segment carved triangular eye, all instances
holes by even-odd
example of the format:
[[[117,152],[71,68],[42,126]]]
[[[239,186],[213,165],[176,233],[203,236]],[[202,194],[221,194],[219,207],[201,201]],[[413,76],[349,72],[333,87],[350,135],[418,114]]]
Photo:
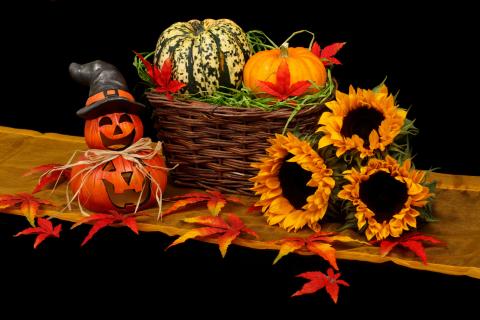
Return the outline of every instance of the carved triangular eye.
[[[112,120],[108,117],[104,117],[102,118],[101,118],[99,122],[99,126],[110,125],[114,124],[113,123]]]
[[[106,163],[103,168],[103,171],[113,172],[117,170],[116,169],[112,161],[110,161]]]
[[[133,172],[122,172],[121,175],[124,180],[127,184],[128,185],[130,185],[131,180],[133,175]]]
[[[131,118],[128,114],[122,114],[119,119],[119,123],[127,122],[132,123],[133,123],[132,119]]]

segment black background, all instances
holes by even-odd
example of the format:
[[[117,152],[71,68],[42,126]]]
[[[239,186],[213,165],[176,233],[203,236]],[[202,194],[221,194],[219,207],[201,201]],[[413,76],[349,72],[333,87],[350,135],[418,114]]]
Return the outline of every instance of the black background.
[[[314,31],[321,46],[340,40],[348,43],[337,57],[344,63],[333,70],[342,91],[349,86],[372,88],[384,79],[392,92],[400,91],[397,101],[405,108],[411,107],[408,118],[415,119],[420,132],[413,142],[416,166],[425,169],[434,167],[445,173],[480,175],[480,160],[474,155],[478,148],[478,133],[475,112],[478,107],[477,80],[470,80],[478,68],[473,43],[478,36],[472,9],[461,3],[420,7],[414,3],[390,4],[370,2],[351,4],[345,1],[280,3],[242,2],[198,2],[191,4],[179,1],[44,1],[33,4],[20,2],[2,12],[8,18],[2,19],[3,101],[0,110],[0,125],[76,135],[83,135],[83,121],[74,115],[87,99],[88,89],[73,82],[68,75],[69,62],[85,63],[98,58],[109,61],[122,71],[138,99],[143,89],[135,85],[138,79],[132,65],[133,51],[152,51],[160,32],[174,22],[198,18],[231,18],[245,30],[261,29],[279,44],[294,31],[304,29]],[[15,301],[27,295],[39,301],[68,306],[100,306],[102,310],[155,311],[158,316],[166,312],[224,315],[251,313],[255,306],[261,306],[264,313],[281,314],[285,311],[308,311],[311,316],[319,317],[333,305],[324,292],[304,298],[287,298],[304,283],[293,275],[310,270],[326,270],[326,264],[314,257],[287,257],[276,266],[270,266],[275,254],[233,246],[223,261],[214,245],[192,242],[164,253],[164,249],[172,239],[160,234],[142,234],[139,238],[122,229],[101,232],[88,246],[78,249],[87,228],[64,232],[62,241],[50,240],[35,251],[31,250],[32,239],[15,239],[10,236],[27,226],[24,220],[17,217],[0,216],[0,229],[3,275],[10,280],[1,286]],[[339,266],[352,287],[341,289],[339,305],[360,305],[355,309],[338,307],[336,311],[357,311],[363,315],[371,314],[378,307],[407,308],[420,305],[423,311],[443,307],[463,311],[472,306],[479,292],[478,280],[410,270],[390,264],[379,265],[357,262],[340,261]],[[151,120],[145,115],[146,135],[154,136]],[[292,46],[308,45],[307,37],[299,37]],[[229,314],[212,311],[216,306],[229,307]]]

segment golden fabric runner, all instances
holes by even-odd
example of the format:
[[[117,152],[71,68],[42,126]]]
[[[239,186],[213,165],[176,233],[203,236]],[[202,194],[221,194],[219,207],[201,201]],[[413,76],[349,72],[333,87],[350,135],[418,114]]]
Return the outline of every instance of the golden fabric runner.
[[[433,235],[446,242],[449,247],[431,247],[426,249],[429,263],[425,266],[413,253],[395,250],[388,256],[382,257],[376,247],[359,246],[355,247],[342,246],[337,248],[337,258],[342,259],[365,261],[378,263],[390,261],[411,268],[439,272],[452,275],[464,275],[480,279],[480,176],[465,176],[434,173],[430,177],[438,182],[437,196],[434,202],[434,216],[440,221],[427,224],[421,229],[422,233]],[[75,150],[87,150],[83,138],[52,133],[43,134],[35,131],[0,127],[0,194],[11,194],[19,192],[31,192],[38,181],[38,177],[22,177],[23,173],[38,165],[54,163],[65,164]],[[278,250],[279,246],[269,241],[293,236],[292,234],[278,228],[267,225],[265,219],[259,213],[247,214],[247,207],[229,203],[221,212],[234,212],[252,229],[260,235],[260,240],[254,240],[239,238],[234,241],[235,244],[257,249],[271,249]],[[159,221],[150,217],[138,217],[138,226],[140,231],[156,231],[171,235],[182,235],[194,226],[181,221],[187,217],[208,214],[207,209],[199,209],[172,214]],[[66,205],[65,186],[61,186],[53,194],[49,191],[41,191],[37,196],[43,199],[49,199],[58,206],[58,210],[45,210],[41,213],[63,220],[75,222],[82,217],[78,208],[74,207],[72,211],[59,212]],[[192,190],[168,186],[164,196],[168,197],[178,194],[183,194]],[[364,240],[361,236],[352,230],[342,232],[352,237]],[[307,229],[299,232],[294,236],[305,236],[313,233]],[[239,197],[246,203],[250,204],[254,202],[254,197]],[[338,225],[322,226],[323,230],[334,230]],[[4,210],[5,213],[22,214],[17,210]],[[164,203],[164,208],[168,208],[169,203]],[[302,251],[298,254],[311,254]]]

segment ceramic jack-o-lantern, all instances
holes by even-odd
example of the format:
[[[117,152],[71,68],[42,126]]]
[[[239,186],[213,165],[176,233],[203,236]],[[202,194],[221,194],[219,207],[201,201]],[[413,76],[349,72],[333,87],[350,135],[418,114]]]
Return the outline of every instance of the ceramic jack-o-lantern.
[[[103,61],[98,60],[81,65],[73,63],[68,68],[73,79],[82,84],[90,86],[89,97],[84,107],[77,111],[77,115],[85,119],[85,140],[90,149],[82,157],[79,164],[73,165],[70,185],[81,206],[95,212],[102,212],[106,213],[111,210],[123,213],[128,213],[146,209],[160,203],[159,198],[165,189],[167,178],[167,171],[163,157],[160,152],[160,144],[156,148],[152,148],[150,139],[143,137],[143,125],[138,114],[144,109],[144,105],[137,103],[129,92],[124,78],[114,66]]]
[[[89,97],[86,102],[85,106],[77,111],[77,115],[85,119],[85,139],[87,144],[90,148],[99,149],[121,150],[138,141],[143,135],[143,125],[138,114],[145,108],[143,104],[136,102],[128,90],[125,79],[115,66],[100,60],[97,60],[92,62],[81,65],[76,63],[72,63],[69,68],[70,73],[73,79],[82,84],[90,86]]]
[[[135,114],[125,113],[112,113],[110,114],[106,114],[93,119],[87,119],[85,123],[85,131],[84,129],[85,140],[89,148],[99,149],[122,150],[136,142],[143,136],[143,125],[139,116]]]
[[[165,188],[167,180],[167,173],[164,160],[161,156],[157,155],[151,159],[146,159],[140,160],[144,169],[148,172],[149,177],[142,173],[134,163],[120,156],[108,162],[89,171],[87,165],[78,165],[72,168],[72,177],[70,185],[74,194],[78,193],[78,200],[82,206],[94,212],[106,212],[113,210],[123,213],[133,212],[139,203],[138,211],[149,208],[156,204],[156,192],[162,193]]]

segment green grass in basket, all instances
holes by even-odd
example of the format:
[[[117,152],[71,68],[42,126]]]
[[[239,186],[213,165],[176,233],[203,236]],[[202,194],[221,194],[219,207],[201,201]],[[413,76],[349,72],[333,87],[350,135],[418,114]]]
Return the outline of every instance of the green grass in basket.
[[[181,100],[198,101],[221,106],[227,106],[235,108],[256,108],[268,111],[272,111],[284,108],[291,108],[292,112],[286,124],[286,128],[295,115],[302,109],[324,103],[334,92],[335,88],[335,84],[331,76],[330,69],[327,69],[327,81],[324,87],[319,87],[313,83],[311,85],[319,89],[316,93],[297,97],[293,97],[280,101],[274,97],[256,97],[249,89],[242,85],[240,89],[234,88],[221,87],[211,95],[203,96],[199,94],[176,94],[175,99]],[[254,53],[264,50],[274,49],[278,47],[275,43],[266,36],[264,32],[257,30],[247,31],[247,36]],[[153,88],[153,84],[150,79],[142,62],[135,56],[133,64],[137,70],[138,75],[146,86]],[[313,36],[309,46],[311,46],[314,40],[314,34],[306,30],[302,30],[294,33],[287,40],[291,39],[294,35],[306,32]],[[146,59],[154,54],[151,52],[144,55]]]
[[[313,86],[319,89],[319,91],[313,94],[296,97],[292,97],[285,100],[281,101],[274,97],[256,97],[249,89],[242,85],[241,89],[222,87],[211,95],[206,96],[202,96],[198,94],[179,94],[175,96],[180,100],[184,99],[205,102],[210,104],[234,107],[239,108],[259,108],[266,111],[270,111],[277,110],[281,108],[289,108],[293,109],[309,107],[325,102],[325,100],[329,98],[335,89],[335,85],[331,77],[330,71],[328,69],[327,81],[324,87],[319,87],[312,83]]]

